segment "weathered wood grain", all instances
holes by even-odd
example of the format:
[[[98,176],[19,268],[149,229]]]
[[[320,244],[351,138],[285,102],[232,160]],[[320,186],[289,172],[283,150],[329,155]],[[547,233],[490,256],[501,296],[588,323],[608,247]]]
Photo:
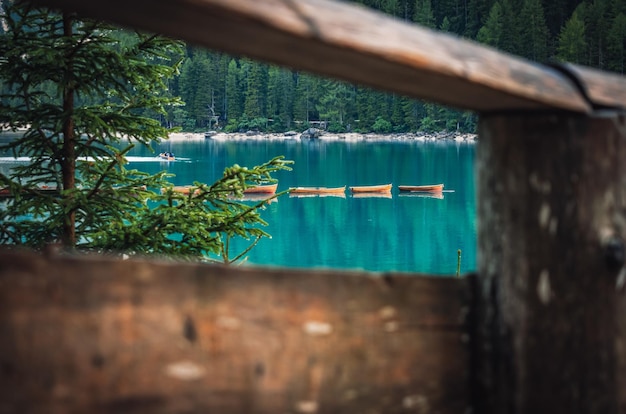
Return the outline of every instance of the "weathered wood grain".
[[[567,63],[560,65],[564,70],[569,71],[578,81],[590,102],[599,107],[618,108],[626,109],[626,78],[622,75],[615,73],[609,73],[595,69]]]
[[[480,112],[545,109],[550,108],[579,112],[589,112],[589,107],[568,78],[551,68],[538,65],[450,35],[431,31],[352,4],[325,0],[119,0],[97,1],[71,0],[36,0],[41,4],[76,10],[82,14],[164,34],[210,48],[251,57],[371,86],[385,90]]]
[[[474,355],[479,366],[474,401],[477,413],[626,413],[626,320],[623,311],[626,307],[624,291],[617,287],[618,275],[623,266],[626,231],[626,132],[623,112],[605,111],[592,116],[542,115],[483,116],[480,123],[480,145],[477,149],[478,177],[478,297],[478,330],[473,337],[478,345]]]
[[[449,278],[285,270],[267,270],[139,261],[117,261],[100,258],[46,257],[0,250],[0,412],[5,413],[265,413],[464,413],[467,403],[467,351],[463,341],[465,280]]]

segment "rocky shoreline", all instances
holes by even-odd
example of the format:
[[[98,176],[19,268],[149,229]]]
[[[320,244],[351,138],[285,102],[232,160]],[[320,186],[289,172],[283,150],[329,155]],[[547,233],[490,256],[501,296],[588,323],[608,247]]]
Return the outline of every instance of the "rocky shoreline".
[[[183,140],[210,139],[222,141],[265,140],[305,140],[309,141],[322,140],[326,141],[333,140],[352,142],[389,142],[408,141],[431,142],[452,142],[475,143],[477,138],[476,134],[466,134],[455,132],[447,132],[425,133],[420,132],[414,133],[382,134],[368,133],[364,134],[354,133],[331,133],[320,130],[312,131],[308,130],[301,133],[293,131],[282,133],[263,133],[250,131],[243,133],[228,133],[218,132],[210,133],[208,137],[203,133],[188,133],[182,132],[169,134],[170,140]]]

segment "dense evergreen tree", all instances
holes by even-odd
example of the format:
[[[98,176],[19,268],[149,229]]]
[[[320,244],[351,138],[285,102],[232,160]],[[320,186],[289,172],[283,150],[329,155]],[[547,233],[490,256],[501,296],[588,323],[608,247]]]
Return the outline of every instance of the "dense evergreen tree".
[[[195,128],[206,126],[209,118],[209,111],[208,109],[211,104],[211,99],[214,94],[213,85],[214,85],[215,69],[213,63],[204,51],[197,50],[192,57],[186,59],[181,70],[181,75],[179,79],[179,86],[181,99],[186,103],[185,109],[188,119],[185,125],[191,125]]]
[[[296,89],[296,73],[290,70],[274,66],[273,65],[269,70],[267,109],[267,117],[271,118],[272,130],[279,131],[283,131],[292,128]]]
[[[504,51],[513,54],[518,54],[519,47],[519,29],[518,25],[517,12],[514,7],[513,0],[499,0],[502,12],[502,25],[503,29],[499,41],[500,42],[499,47]]]
[[[562,28],[571,15],[575,7],[578,3],[578,1],[568,0],[550,0],[548,1],[543,1],[544,12],[546,24],[551,38],[554,39],[558,37]]]
[[[623,74],[625,70],[626,46],[626,15],[620,11],[615,17],[610,28],[607,39],[607,53],[608,69]]]
[[[439,27],[439,30],[443,32],[450,32],[452,29],[452,25],[448,17],[444,17]]]
[[[351,121],[349,114],[354,113],[354,97],[355,95],[353,86],[343,82],[325,79],[321,83],[322,93],[317,107],[321,120],[325,121],[332,124],[338,124],[334,130],[345,130],[344,124]]]
[[[406,124],[405,117],[406,117],[404,108],[405,106],[405,102],[409,99],[404,97],[396,95],[392,95],[391,109],[390,120],[394,130],[394,132],[407,132],[409,129]]]
[[[439,0],[434,3],[433,12],[437,26],[441,28],[445,31],[461,34],[465,31],[465,24],[467,17],[465,12],[467,8],[467,0]],[[444,24],[444,20],[448,22]],[[443,27],[445,25],[445,30]]]
[[[226,112],[224,116],[231,128],[236,129],[237,120],[239,119],[243,113],[243,84],[241,72],[238,62],[234,59],[231,59],[228,65],[228,70],[226,80]]]
[[[243,116],[249,119],[261,118],[266,116],[266,102],[268,82],[268,68],[266,65],[246,60],[244,64],[243,70],[246,81],[244,108]]]
[[[500,3],[496,1],[490,10],[489,15],[485,23],[477,33],[476,40],[480,42],[497,48],[501,47],[502,40],[504,29],[504,20]]]
[[[577,13],[574,13],[562,29],[558,39],[558,53],[557,55],[560,60],[576,63],[584,63],[587,46],[585,39],[585,29],[584,22],[579,18]]]
[[[432,7],[431,0],[415,0],[415,7],[414,12],[413,21],[425,27],[432,28],[436,28],[435,20]]]
[[[584,63],[600,68],[604,68],[606,64],[605,59],[606,38],[608,34],[607,25],[607,21],[611,20],[608,17],[608,8],[605,0],[596,0],[591,2],[584,2],[581,11],[584,10],[585,33],[588,47],[588,60]]]
[[[479,30],[485,21],[490,10],[492,1],[488,0],[469,0],[465,32],[465,36],[472,38],[475,38]]]
[[[549,35],[545,20],[543,8],[540,0],[524,0],[523,5],[520,12],[518,25],[519,29],[519,37],[520,41],[519,46],[518,53],[523,56],[532,60],[542,62],[546,61],[549,55]]]
[[[319,77],[301,73],[297,78],[296,85],[296,98],[294,104],[294,120],[307,123],[310,121],[319,121],[319,117],[317,110],[319,100],[321,79]]]
[[[397,17],[401,17],[401,5],[399,0],[384,0],[382,3],[380,10],[381,10],[387,14]]]
[[[198,259],[209,253],[220,254],[227,264],[241,256],[231,257],[228,251],[228,239],[237,236],[253,239],[251,246],[266,234],[257,226],[264,223],[257,210],[266,202],[252,206],[229,200],[229,194],[242,195],[245,188],[272,178],[269,173],[286,167],[285,162],[278,158],[251,169],[234,166],[226,170],[222,178],[210,186],[196,182],[197,190],[185,195],[174,192],[164,172],[153,175],[125,169],[125,154],[136,144],[147,146],[167,137],[168,131],[155,115],[165,115],[166,106],[179,103],[167,93],[168,79],[176,73],[182,48],[180,43],[154,35],[141,33],[125,33],[100,22],[79,19],[73,14],[32,7],[29,3],[4,1],[0,22],[8,29],[0,35],[0,78],[3,90],[0,96],[0,125],[11,130],[24,129],[23,135],[0,146],[0,151],[13,153],[15,157],[27,157],[29,161],[0,174],[0,187],[11,193],[0,211],[0,243],[40,249],[50,243],[60,243],[64,248],[99,252],[135,254],[153,253]],[[205,56],[187,61],[189,72],[195,71],[195,62],[207,75],[207,83],[211,84],[212,70],[205,67]]]
[[[424,104],[418,101],[410,99],[404,98],[402,102],[403,111],[404,115],[404,124],[407,130],[412,131],[418,131],[421,125],[423,119],[426,115]]]

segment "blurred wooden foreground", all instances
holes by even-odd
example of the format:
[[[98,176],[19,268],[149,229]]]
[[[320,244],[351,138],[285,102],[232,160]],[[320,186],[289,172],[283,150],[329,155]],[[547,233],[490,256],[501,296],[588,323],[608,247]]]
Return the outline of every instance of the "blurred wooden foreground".
[[[400,275],[376,275],[355,273],[252,269],[142,261],[119,261],[102,258],[46,257],[30,253],[0,252],[0,413],[293,413],[342,412],[346,413],[463,412],[468,403],[468,341],[465,328],[468,298],[468,280]]]

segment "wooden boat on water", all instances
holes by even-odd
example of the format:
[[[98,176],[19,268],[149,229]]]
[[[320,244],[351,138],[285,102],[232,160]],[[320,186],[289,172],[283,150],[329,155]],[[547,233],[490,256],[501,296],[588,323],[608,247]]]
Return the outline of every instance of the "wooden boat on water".
[[[175,186],[172,188],[173,192],[179,193],[187,195],[193,190],[195,194],[199,194],[200,190],[197,187],[189,185],[184,185],[186,186]],[[162,192],[164,192],[167,190],[163,187]]]
[[[349,187],[352,193],[384,193],[391,192],[392,184],[386,184],[382,185],[360,186],[353,186]]]
[[[272,184],[270,185],[261,185],[253,187],[248,188],[243,191],[244,194],[263,194],[268,195],[273,194],[276,192],[278,184]]]
[[[274,184],[270,185],[263,185],[259,186],[251,187],[243,191],[244,197],[251,196],[250,199],[256,195],[261,196],[258,198],[267,198],[275,194],[278,184]],[[195,194],[199,194],[200,190],[196,186],[188,185],[181,186],[174,186],[172,189],[175,193],[188,194],[193,190]],[[165,187],[162,192],[166,191]]]
[[[47,194],[50,195],[57,195],[60,193],[56,186],[41,185],[34,188],[25,188],[22,190],[22,194],[27,196]],[[0,198],[7,198],[14,197],[14,195],[9,188],[0,188]]]
[[[444,187],[444,184],[434,184],[434,185],[408,186],[399,186],[399,190],[402,192],[442,192]]]
[[[290,194],[294,194],[299,195],[297,194],[308,195],[324,195],[337,194],[341,194],[345,193],[345,186],[340,187],[294,187],[290,188]]]

